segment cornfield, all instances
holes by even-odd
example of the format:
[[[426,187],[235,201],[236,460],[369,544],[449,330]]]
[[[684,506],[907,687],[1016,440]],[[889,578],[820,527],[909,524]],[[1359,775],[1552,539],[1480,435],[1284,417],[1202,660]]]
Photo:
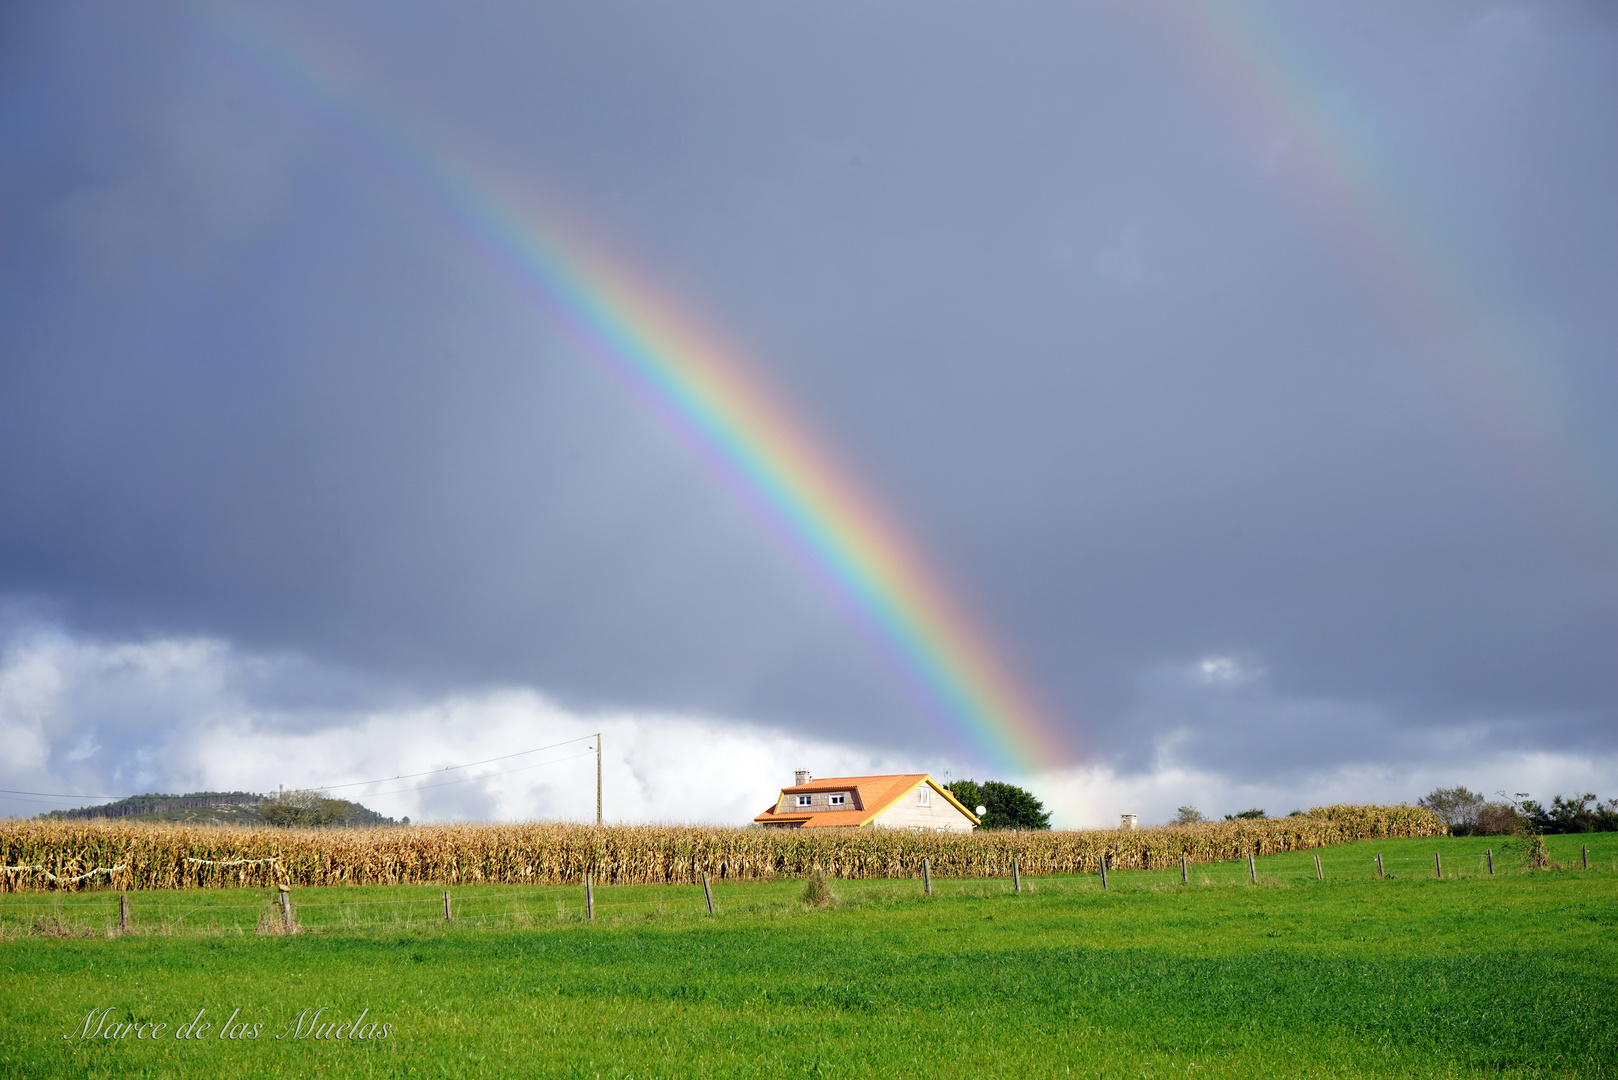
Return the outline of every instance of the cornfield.
[[[563,824],[456,825],[331,829],[172,825],[93,820],[58,821],[0,820],[0,892],[109,887],[122,890],[262,886],[310,887],[349,884],[559,884],[579,881],[588,872],[598,884],[690,884],[706,873],[715,879],[754,880],[808,876],[815,868],[841,879],[918,877],[925,859],[936,877],[1005,877],[1015,857],[1023,875],[1094,873],[1104,855],[1109,868],[1161,868],[1179,865],[1182,855],[1198,863],[1322,847],[1361,839],[1440,836],[1447,832],[1436,816],[1422,807],[1341,806],[1315,808],[1302,816],[1115,831],[915,833],[892,830],[780,830],[652,826],[595,827]]]

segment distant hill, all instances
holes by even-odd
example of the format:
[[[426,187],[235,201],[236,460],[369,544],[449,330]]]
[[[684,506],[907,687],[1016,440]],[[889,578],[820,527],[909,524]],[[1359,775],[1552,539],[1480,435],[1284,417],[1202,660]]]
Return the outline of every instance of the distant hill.
[[[152,793],[134,796],[97,806],[52,811],[38,815],[38,819],[55,820],[110,818],[142,821],[202,824],[303,825],[354,827],[395,824],[394,820],[352,801],[329,799],[307,792],[288,792],[270,796],[238,791],[234,792],[197,792],[180,795]]]

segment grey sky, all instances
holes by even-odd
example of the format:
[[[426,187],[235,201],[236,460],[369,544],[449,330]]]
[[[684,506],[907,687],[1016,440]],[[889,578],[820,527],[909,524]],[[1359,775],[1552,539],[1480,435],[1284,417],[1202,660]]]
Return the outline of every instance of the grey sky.
[[[1366,766],[1476,761],[1491,754],[1555,753],[1618,773],[1618,364],[1618,18],[1603,4],[1373,3],[1355,1],[1213,19],[1180,5],[292,4],[281,17],[403,125],[443,136],[567,207],[730,343],[906,529],[1055,717],[1080,759],[1132,775],[1177,763],[1240,783]],[[529,687],[570,708],[689,713],[981,770],[970,745],[945,745],[865,631],[703,459],[506,277],[475,257],[384,159],[235,52],[188,6],[9,5],[0,22],[0,581],[8,623],[104,642],[200,637],[283,662],[242,701],[298,703],[307,724],[343,710],[502,686]],[[125,749],[158,721],[125,724]]]

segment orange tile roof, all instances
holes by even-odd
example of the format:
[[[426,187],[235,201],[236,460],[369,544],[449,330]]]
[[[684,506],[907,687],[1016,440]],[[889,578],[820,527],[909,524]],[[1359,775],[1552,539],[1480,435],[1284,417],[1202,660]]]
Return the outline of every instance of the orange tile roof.
[[[859,827],[867,824],[912,789],[926,782],[977,825],[978,818],[945,788],[926,774],[897,774],[879,776],[837,777],[815,779],[807,784],[782,787],[781,795],[836,791],[850,791],[856,794],[858,808],[835,811],[817,811],[810,813],[786,811],[777,813],[781,797],[754,818],[758,824],[797,825],[805,828],[820,827]]]

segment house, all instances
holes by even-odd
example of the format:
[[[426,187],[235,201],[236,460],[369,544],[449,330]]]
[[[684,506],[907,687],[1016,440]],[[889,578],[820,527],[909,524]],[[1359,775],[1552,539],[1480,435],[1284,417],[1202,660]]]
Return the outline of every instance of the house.
[[[794,785],[782,788],[777,801],[754,818],[755,825],[774,828],[891,828],[917,831],[970,832],[980,820],[942,785],[926,774],[910,774],[813,779],[808,770],[797,770]]]

